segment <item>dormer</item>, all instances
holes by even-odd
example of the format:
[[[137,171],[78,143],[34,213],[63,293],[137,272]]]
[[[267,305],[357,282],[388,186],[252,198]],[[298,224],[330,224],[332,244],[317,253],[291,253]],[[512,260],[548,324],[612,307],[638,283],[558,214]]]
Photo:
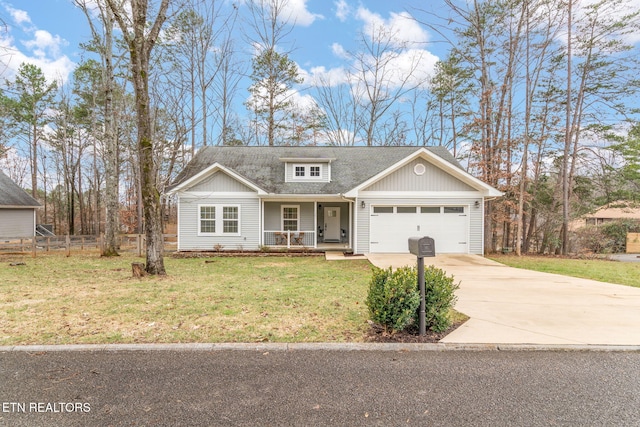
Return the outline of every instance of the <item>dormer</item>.
[[[336,159],[330,158],[280,158],[281,161],[285,163],[285,182],[331,182],[331,163]]]

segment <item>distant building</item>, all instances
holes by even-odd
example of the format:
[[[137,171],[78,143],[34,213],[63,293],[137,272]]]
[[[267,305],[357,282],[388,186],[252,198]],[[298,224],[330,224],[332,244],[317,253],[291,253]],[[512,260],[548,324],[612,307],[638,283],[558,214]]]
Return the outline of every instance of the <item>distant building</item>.
[[[34,237],[36,228],[36,209],[40,207],[40,203],[28,194],[0,170],[0,239],[17,238],[29,238]]]
[[[585,215],[573,222],[573,229],[586,226],[601,225],[608,222],[625,219],[634,220],[640,222],[640,204],[626,201],[616,201],[603,206],[592,213]]]

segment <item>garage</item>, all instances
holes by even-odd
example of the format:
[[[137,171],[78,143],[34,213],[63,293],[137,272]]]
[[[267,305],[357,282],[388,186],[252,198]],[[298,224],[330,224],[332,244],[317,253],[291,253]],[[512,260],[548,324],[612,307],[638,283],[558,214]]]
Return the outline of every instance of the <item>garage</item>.
[[[370,226],[370,251],[380,253],[408,253],[408,238],[415,236],[429,236],[435,239],[436,253],[469,253],[468,239],[469,233],[469,225],[468,206],[456,205],[430,206],[407,206],[375,205],[371,207]]]

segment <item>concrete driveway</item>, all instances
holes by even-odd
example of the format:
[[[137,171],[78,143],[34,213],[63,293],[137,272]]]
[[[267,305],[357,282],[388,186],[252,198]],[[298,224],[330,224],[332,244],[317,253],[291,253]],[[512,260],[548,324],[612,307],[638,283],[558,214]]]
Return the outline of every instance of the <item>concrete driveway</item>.
[[[457,281],[461,281],[456,309],[470,316],[470,320],[446,337],[440,342],[453,343],[606,345],[640,345],[640,289],[590,280],[512,268],[476,255],[439,255],[434,258],[425,258],[425,265],[432,264],[453,275]],[[368,254],[368,260],[378,267],[414,265],[416,261],[415,256],[406,254]]]

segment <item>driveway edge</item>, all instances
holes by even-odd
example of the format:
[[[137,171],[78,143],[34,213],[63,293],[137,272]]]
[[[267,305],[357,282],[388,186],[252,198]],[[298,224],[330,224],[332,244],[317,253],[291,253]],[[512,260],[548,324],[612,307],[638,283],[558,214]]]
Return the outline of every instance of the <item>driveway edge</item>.
[[[0,352],[75,352],[79,351],[94,352],[164,351],[181,351],[185,352],[200,351],[244,351],[267,352],[307,351],[375,351],[404,352],[427,351],[435,352],[448,351],[564,351],[625,352],[640,352],[640,345],[549,345],[527,344],[470,344],[448,343],[295,343],[194,343],[190,344],[95,344],[0,346]]]

